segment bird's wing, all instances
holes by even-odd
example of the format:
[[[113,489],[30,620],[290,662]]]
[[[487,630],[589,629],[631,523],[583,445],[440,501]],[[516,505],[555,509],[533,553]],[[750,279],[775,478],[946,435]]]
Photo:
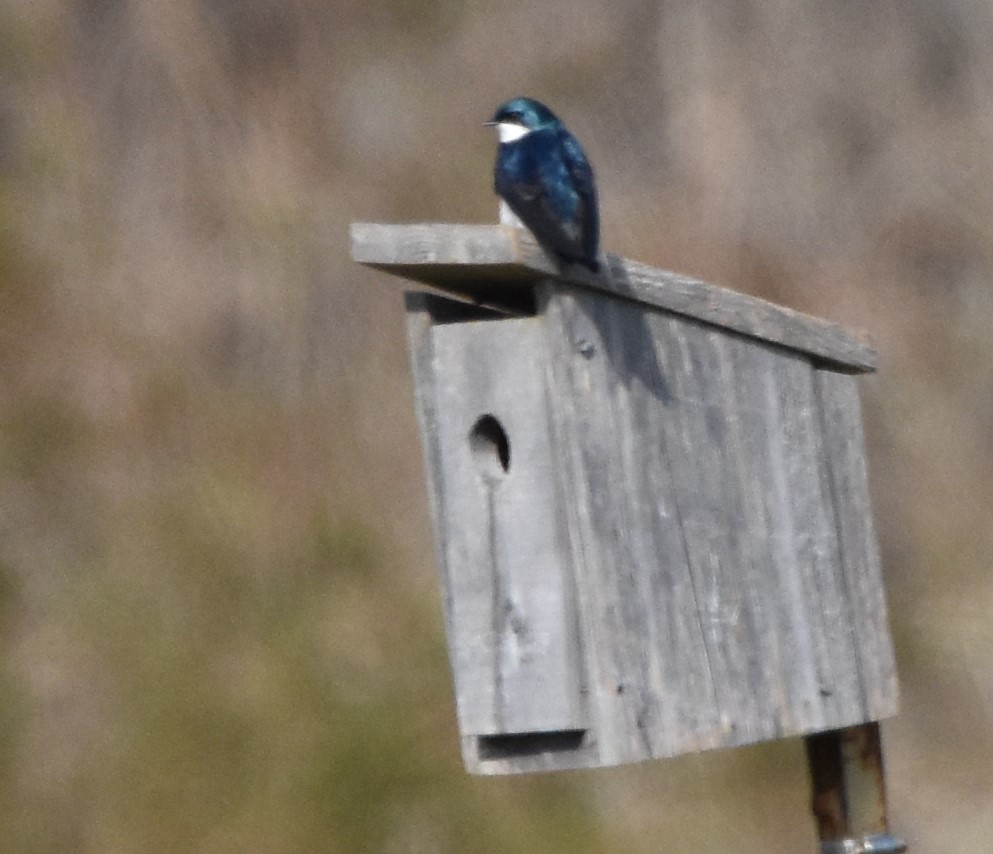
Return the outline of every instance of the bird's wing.
[[[564,160],[579,197],[579,207],[577,219],[581,224],[580,229],[584,246],[584,252],[588,258],[595,259],[598,250],[599,234],[599,218],[596,191],[592,167],[576,138],[570,133],[563,129],[560,142]]]
[[[559,142],[564,160],[575,186],[584,196],[595,196],[595,189],[592,169],[586,156],[575,137],[563,128]]]
[[[583,200],[587,183],[582,174],[583,158],[581,150],[567,131],[555,129],[546,129],[534,133],[532,138],[533,150],[538,153],[534,160],[536,168],[535,183],[522,188],[536,213],[547,222],[550,229],[561,232],[564,239],[577,250],[580,246]]]

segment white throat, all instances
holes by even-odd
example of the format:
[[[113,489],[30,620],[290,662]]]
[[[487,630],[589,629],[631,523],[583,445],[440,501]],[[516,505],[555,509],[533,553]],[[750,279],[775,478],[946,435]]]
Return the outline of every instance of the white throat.
[[[531,130],[518,123],[510,122],[499,122],[496,126],[500,143],[509,143],[514,142],[522,138],[531,132]]]

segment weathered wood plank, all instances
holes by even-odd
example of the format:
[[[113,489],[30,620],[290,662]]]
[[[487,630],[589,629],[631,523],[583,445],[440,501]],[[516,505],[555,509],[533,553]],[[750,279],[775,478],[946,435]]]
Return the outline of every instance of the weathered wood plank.
[[[826,569],[814,561],[820,551],[836,555],[832,531],[826,521],[831,511],[819,485],[818,462],[813,454],[811,370],[808,361],[705,328],[660,316],[649,321],[676,402],[669,420],[662,425],[671,454],[682,524],[725,733],[724,744],[740,744],[822,728],[828,722],[862,720],[859,702],[827,708],[820,684],[824,628],[820,602],[807,596],[805,580]],[[800,434],[789,442],[786,432]]]
[[[408,344],[411,356],[416,414],[419,423],[427,486],[427,493],[435,537],[436,563],[440,576],[445,621],[447,626],[451,625],[451,588],[444,545],[448,538],[445,509],[449,489],[442,476],[441,451],[438,441],[440,416],[435,400],[434,357],[431,334],[433,324],[432,307],[447,302],[424,292],[406,292],[405,296]],[[451,633],[447,632],[449,652],[451,656]]]
[[[596,300],[592,292],[556,290],[546,304],[543,316],[552,350],[553,428],[560,459],[561,493],[569,496],[570,524],[591,690],[591,708],[596,710],[595,732],[602,764],[617,764],[723,744],[711,673],[698,616],[697,600],[687,562],[667,455],[658,430],[658,396],[665,396],[664,380],[653,364],[651,342],[632,325],[643,317],[633,304]],[[618,383],[615,369],[633,373],[629,383]],[[593,301],[602,312],[594,323],[587,313]]]
[[[878,547],[873,526],[858,389],[853,378],[818,370],[815,375],[815,386],[820,405],[820,416],[824,440],[824,456],[840,540],[850,613],[847,618],[853,630],[864,695],[867,720],[877,720],[897,714],[898,692],[894,653],[889,632],[886,605]]]
[[[397,276],[430,285],[446,293],[512,313],[527,314],[533,310],[533,288],[540,266],[545,264],[550,275],[556,271],[535,243],[522,245],[513,239],[522,230],[506,227],[506,239],[494,241],[494,226],[413,224],[401,226],[357,223],[350,227],[352,257],[356,261]]]
[[[601,300],[586,291],[549,285],[542,306],[552,353],[553,417],[557,448],[567,449],[561,492],[572,497],[571,536],[577,543],[577,581],[596,715],[595,730],[603,764],[761,740],[863,722],[866,715],[848,615],[850,606],[822,452],[821,423],[810,361],[659,312],[643,312],[631,303]]]
[[[433,325],[431,332],[434,408],[445,416],[435,423],[440,481],[447,491],[443,513],[444,546],[457,700],[462,731],[476,736],[582,730],[586,725],[582,696],[581,662],[568,548],[553,473],[554,460],[547,422],[544,344],[539,322],[534,317],[494,321],[481,320]]]
[[[714,343],[725,355],[719,381],[727,404],[728,459],[742,498],[741,522],[747,540],[745,572],[758,628],[758,653],[766,662],[766,682],[778,700],[774,716],[783,734],[837,727],[863,721],[864,715],[851,632],[845,621],[848,609],[838,537],[834,528],[831,495],[827,489],[812,366],[804,359],[791,357],[723,335]]]
[[[804,353],[830,363],[837,369],[859,372],[875,370],[876,353],[866,341],[838,325],[711,284],[608,254],[602,275],[595,275],[576,265],[561,268],[544,253],[527,230],[505,227],[431,224],[395,225],[358,223],[351,226],[352,255],[355,260],[393,274],[430,284],[479,302],[526,311],[527,289],[542,279],[550,277],[619,296],[676,313]]]
[[[785,698],[774,690],[769,671],[773,664],[767,660],[761,598],[756,595],[756,566],[765,563],[765,539],[752,530],[754,508],[741,492],[742,480],[733,467],[748,462],[734,457],[744,451],[732,447],[740,415],[724,378],[731,370],[726,353],[720,348],[721,333],[661,316],[650,326],[656,338],[662,368],[669,378],[674,402],[670,418],[663,423],[678,499],[680,516],[723,727],[723,744],[738,744],[774,736],[778,709]],[[756,378],[746,373],[735,381],[754,384]]]

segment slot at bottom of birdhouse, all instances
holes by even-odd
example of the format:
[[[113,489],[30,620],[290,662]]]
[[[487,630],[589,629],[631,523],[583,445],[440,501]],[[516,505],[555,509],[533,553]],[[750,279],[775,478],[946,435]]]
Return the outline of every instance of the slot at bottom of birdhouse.
[[[542,732],[534,732],[478,737],[478,755],[481,760],[504,759],[536,755],[546,753],[555,753],[579,750],[586,735],[586,729]]]

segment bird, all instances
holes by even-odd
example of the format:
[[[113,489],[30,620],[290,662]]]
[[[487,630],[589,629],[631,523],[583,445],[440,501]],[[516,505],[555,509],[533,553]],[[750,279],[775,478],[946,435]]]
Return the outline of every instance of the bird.
[[[562,262],[581,264],[596,274],[599,269],[599,215],[593,170],[578,140],[546,105],[530,97],[515,97],[499,106],[491,119],[485,125],[495,127],[499,141],[494,172],[494,188],[501,200],[501,222],[507,222],[504,204],[527,227],[542,246]]]

